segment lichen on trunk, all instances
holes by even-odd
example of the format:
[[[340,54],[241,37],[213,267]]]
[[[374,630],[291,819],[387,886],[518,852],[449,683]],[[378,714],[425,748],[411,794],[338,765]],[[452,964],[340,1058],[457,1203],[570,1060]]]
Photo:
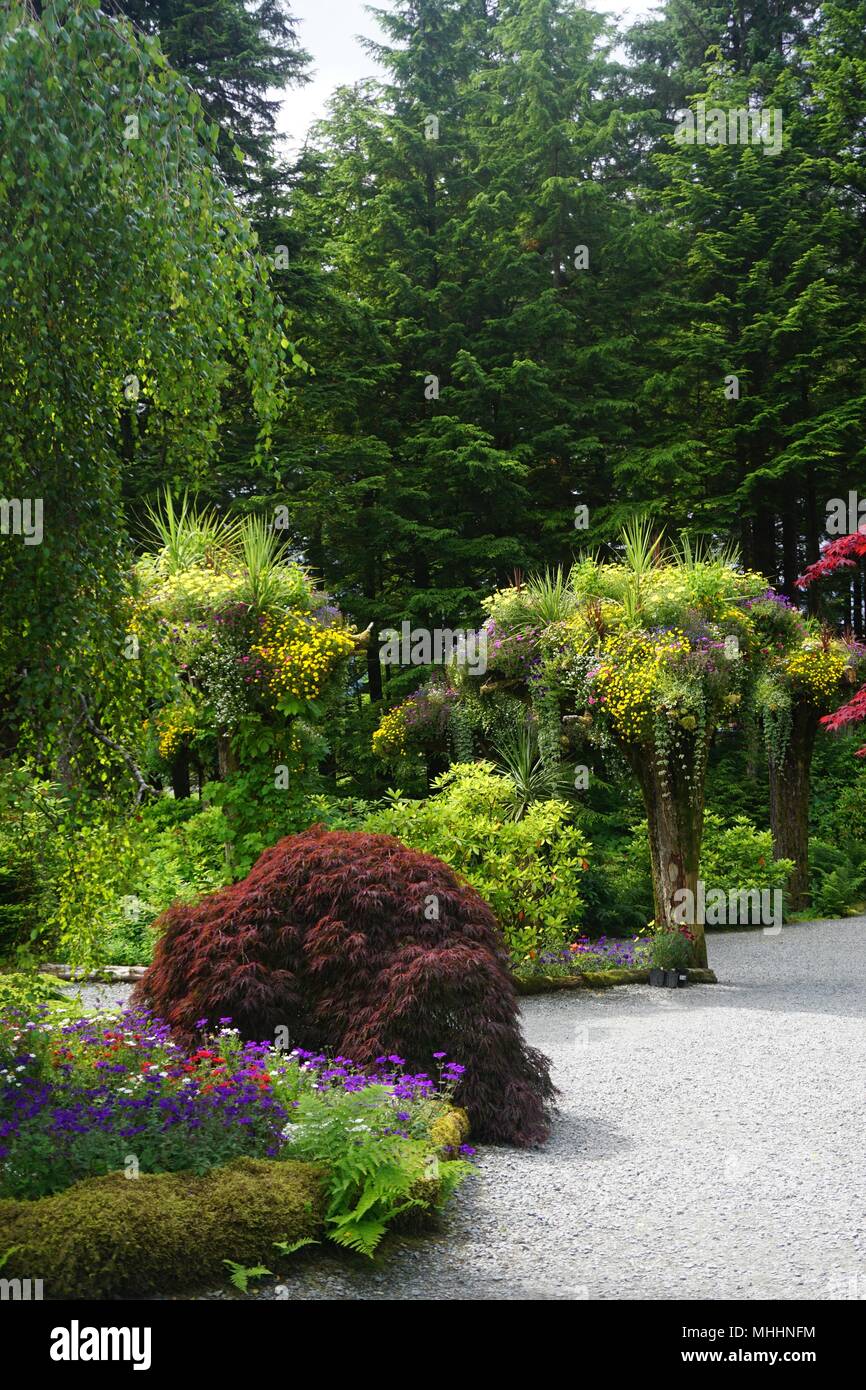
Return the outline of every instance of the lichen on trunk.
[[[695,766],[689,777],[666,766],[661,768],[654,751],[635,747],[624,750],[641,788],[647,816],[656,923],[660,929],[673,931],[687,925],[693,934],[692,963],[694,967],[706,967],[708,963],[703,922],[694,921],[704,813],[704,780]],[[691,910],[683,911],[683,903],[691,905]],[[690,894],[685,900],[682,892]]]

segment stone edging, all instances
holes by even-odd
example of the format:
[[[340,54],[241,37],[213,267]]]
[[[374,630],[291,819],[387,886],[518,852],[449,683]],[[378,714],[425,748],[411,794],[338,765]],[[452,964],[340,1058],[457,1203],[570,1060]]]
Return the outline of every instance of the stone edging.
[[[568,976],[534,976],[526,978],[513,977],[519,995],[531,995],[565,989],[599,989],[628,984],[649,983],[650,969],[635,970],[619,969],[607,971],[590,972]],[[689,984],[713,984],[718,983],[715,973],[709,969],[700,968],[687,970]]]
[[[620,969],[563,976],[534,976],[526,978],[513,977],[518,994],[529,995],[565,989],[597,989],[636,983],[649,983],[650,969],[633,970]],[[108,965],[81,973],[75,972],[71,966],[59,964],[44,964],[39,969],[71,983],[137,983],[149,967]],[[688,969],[689,984],[713,984],[718,982],[715,973],[709,969]]]
[[[136,983],[144,974],[148,966],[105,965],[88,971],[78,971],[68,965],[51,963],[39,965],[39,971],[50,974],[64,981],[75,983]]]

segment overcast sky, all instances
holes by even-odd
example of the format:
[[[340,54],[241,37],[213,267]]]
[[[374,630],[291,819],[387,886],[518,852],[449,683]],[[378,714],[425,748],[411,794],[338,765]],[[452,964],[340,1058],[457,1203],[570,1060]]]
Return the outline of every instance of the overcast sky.
[[[358,34],[376,38],[382,37],[374,18],[366,12],[364,0],[293,0],[291,8],[299,20],[299,37],[301,45],[312,55],[313,80],[304,87],[286,93],[278,125],[292,148],[298,148],[311,122],[326,114],[327,101],[335,87],[377,74],[375,64],[357,41]],[[629,20],[656,8],[654,0],[587,0],[587,7]],[[379,8],[388,8],[387,0],[380,0]]]

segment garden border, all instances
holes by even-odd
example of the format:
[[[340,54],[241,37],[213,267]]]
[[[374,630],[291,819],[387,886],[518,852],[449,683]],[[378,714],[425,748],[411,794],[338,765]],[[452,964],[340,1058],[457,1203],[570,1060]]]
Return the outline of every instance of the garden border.
[[[10,1246],[3,1277],[24,1279],[40,1278],[47,1298],[130,1298],[190,1293],[227,1283],[226,1261],[257,1263],[266,1257],[279,1267],[286,1258],[270,1254],[277,1242],[327,1245],[328,1169],[323,1165],[289,1159],[239,1157],[198,1174],[190,1169],[143,1174],[133,1180],[122,1170],[83,1179],[43,1198],[0,1198],[0,1249]],[[446,1156],[469,1136],[470,1126],[465,1110],[450,1105],[431,1125],[431,1153]],[[435,1216],[441,1188],[436,1176],[424,1180],[423,1205],[397,1216],[390,1229],[421,1232]]]
[[[650,980],[650,968],[635,970],[625,969],[589,972],[567,976],[547,976],[513,977],[518,994],[526,996],[566,989],[601,989],[630,984],[648,984]],[[692,968],[687,971],[689,984],[717,984],[718,980],[713,970],[704,968]]]
[[[585,972],[569,976],[549,976],[541,975],[526,977],[512,976],[518,994],[525,996],[565,989],[597,989],[629,984],[649,984],[650,968]],[[68,983],[138,983],[148,967],[107,965],[79,973],[69,966],[60,964],[42,964],[39,969]],[[704,968],[692,968],[687,971],[689,984],[717,984],[718,980],[713,970]]]
[[[41,963],[38,968],[39,972],[52,975],[67,983],[136,983],[142,978],[148,967],[144,965],[129,966],[115,965],[105,965],[82,971],[68,965],[55,963]]]

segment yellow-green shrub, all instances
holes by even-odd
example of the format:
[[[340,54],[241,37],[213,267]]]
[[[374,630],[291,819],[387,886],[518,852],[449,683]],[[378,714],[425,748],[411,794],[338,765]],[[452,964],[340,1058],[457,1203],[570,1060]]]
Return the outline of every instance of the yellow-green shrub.
[[[582,832],[571,823],[571,810],[564,801],[552,799],[531,803],[520,821],[511,819],[513,789],[507,778],[495,774],[491,763],[457,764],[434,782],[435,795],[421,802],[398,798],[366,820],[365,829],[393,835],[411,847],[436,855],[465,877],[494,909],[515,962],[542,948],[554,948],[572,938],[582,915],[581,876],[588,863],[589,844]]]

